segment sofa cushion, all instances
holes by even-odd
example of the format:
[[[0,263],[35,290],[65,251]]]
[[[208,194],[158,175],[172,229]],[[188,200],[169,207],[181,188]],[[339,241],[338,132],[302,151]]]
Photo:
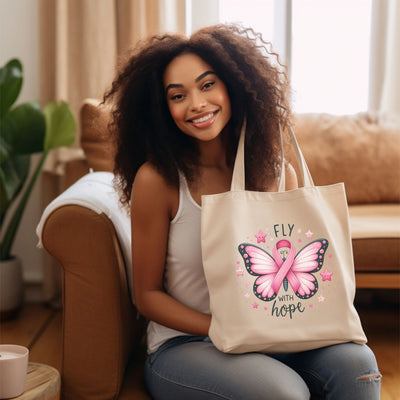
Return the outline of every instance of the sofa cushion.
[[[326,185],[339,182],[344,182],[349,204],[378,203],[386,202],[391,203],[400,202],[400,126],[388,125],[379,122],[378,118],[366,113],[352,115],[340,116],[325,114],[297,114],[294,127],[298,141],[316,185]]]
[[[354,205],[349,207],[351,233],[352,239],[355,268],[356,272],[399,272],[400,268],[400,204],[373,204],[369,205]]]
[[[112,172],[114,168],[115,145],[108,129],[108,125],[111,120],[111,112],[110,108],[100,104],[99,100],[93,99],[86,99],[81,108],[81,145],[86,157],[89,167],[94,171],[108,171]]]

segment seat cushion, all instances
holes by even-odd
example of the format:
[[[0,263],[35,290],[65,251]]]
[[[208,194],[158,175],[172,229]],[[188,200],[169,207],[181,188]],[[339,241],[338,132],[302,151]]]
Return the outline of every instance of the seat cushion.
[[[400,204],[373,204],[369,205],[355,205],[349,206],[350,222],[355,266],[356,272],[391,272],[395,271],[400,272]]]

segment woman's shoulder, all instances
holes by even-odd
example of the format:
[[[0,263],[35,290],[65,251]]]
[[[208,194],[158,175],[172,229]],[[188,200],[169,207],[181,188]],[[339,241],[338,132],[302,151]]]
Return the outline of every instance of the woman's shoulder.
[[[160,188],[163,186],[167,186],[167,182],[160,172],[153,164],[149,162],[144,162],[138,170],[135,177],[134,183],[142,185],[151,186],[149,187],[156,186]]]
[[[152,195],[158,195],[167,194],[171,188],[164,177],[161,173],[153,164],[149,162],[145,162],[138,170],[135,177],[133,184],[133,195],[138,193],[145,192],[147,196]]]
[[[164,177],[156,167],[151,162],[146,162],[141,166],[137,172],[133,183],[132,194],[132,203],[140,204],[144,207],[150,207],[152,208],[157,207],[163,209],[167,209],[170,213],[174,206],[177,190],[169,185]]]

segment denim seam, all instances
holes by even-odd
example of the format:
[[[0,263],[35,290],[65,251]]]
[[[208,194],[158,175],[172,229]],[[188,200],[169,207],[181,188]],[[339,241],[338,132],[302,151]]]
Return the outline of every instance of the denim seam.
[[[163,380],[176,385],[190,389],[208,393],[217,396],[222,399],[229,400],[231,400],[231,398],[219,393],[211,391],[212,390],[205,389],[198,387],[192,386],[178,382],[166,377],[161,375],[157,372],[152,369],[151,372],[158,377]]]
[[[328,382],[319,375],[313,371],[301,369],[297,369],[298,372],[301,372],[307,375],[309,375],[313,377],[317,380],[323,384],[324,395],[326,398],[326,400],[329,400],[329,394],[330,390],[328,386]]]

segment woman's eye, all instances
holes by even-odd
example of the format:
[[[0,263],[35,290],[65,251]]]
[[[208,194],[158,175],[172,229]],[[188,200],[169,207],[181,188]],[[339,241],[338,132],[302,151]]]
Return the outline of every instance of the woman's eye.
[[[172,100],[179,100],[183,99],[184,96],[181,94],[177,94],[173,95],[169,98]]]
[[[204,90],[208,89],[214,85],[216,83],[213,81],[209,82],[208,82],[204,84],[202,89]]]

